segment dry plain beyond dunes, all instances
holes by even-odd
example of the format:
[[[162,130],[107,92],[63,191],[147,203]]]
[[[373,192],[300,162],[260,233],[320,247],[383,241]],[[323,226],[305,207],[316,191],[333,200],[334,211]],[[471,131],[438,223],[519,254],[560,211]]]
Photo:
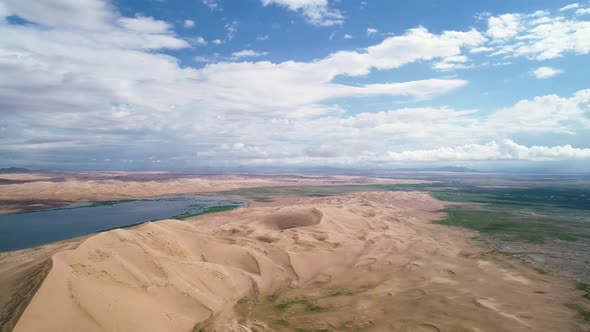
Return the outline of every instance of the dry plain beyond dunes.
[[[360,176],[310,176],[261,174],[247,175],[242,174],[212,175],[157,172],[88,172],[84,173],[52,172],[20,173],[0,174],[0,213],[6,213],[35,210],[47,208],[62,207],[74,202],[87,201],[129,199],[137,199],[165,195],[209,193],[245,188],[266,187],[304,186],[349,185],[380,184],[411,184],[428,182],[422,180],[377,178]],[[3,184],[2,181],[21,181],[17,183]]]
[[[564,304],[577,296],[568,283],[556,277],[541,275],[511,260],[483,255],[484,249],[473,245],[465,231],[431,224],[443,204],[425,194],[412,192],[370,192],[318,198],[306,198],[275,207],[253,207],[191,219],[187,222],[168,220],[146,224],[133,229],[118,229],[90,237],[75,249],[53,255],[53,267],[16,326],[15,331],[290,331],[294,330],[363,331],[586,331],[587,327]]]

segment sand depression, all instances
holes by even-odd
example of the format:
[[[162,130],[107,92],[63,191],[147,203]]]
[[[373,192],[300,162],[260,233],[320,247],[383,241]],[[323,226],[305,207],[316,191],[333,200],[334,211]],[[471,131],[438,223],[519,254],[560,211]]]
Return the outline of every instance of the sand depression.
[[[53,256],[53,267],[16,326],[14,331],[276,331],[309,330],[347,331],[535,331],[582,330],[582,325],[563,304],[572,296],[569,285],[554,277],[541,275],[513,261],[486,256],[482,247],[474,247],[465,232],[432,224],[442,203],[423,193],[407,192],[372,192],[330,197],[306,198],[272,207],[253,207],[192,219],[187,222],[168,220],[146,224],[133,229],[109,231],[90,237],[74,250],[64,251]]]

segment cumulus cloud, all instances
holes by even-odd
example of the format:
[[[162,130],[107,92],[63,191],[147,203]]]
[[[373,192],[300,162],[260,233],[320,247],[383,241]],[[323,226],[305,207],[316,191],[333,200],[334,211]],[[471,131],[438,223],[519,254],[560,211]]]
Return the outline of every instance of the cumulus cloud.
[[[209,43],[202,37],[200,36],[198,37],[193,39],[194,44],[197,45],[201,46],[205,46]]]
[[[472,68],[471,67],[474,65],[468,64],[469,60],[467,56],[461,55],[457,55],[448,57],[439,62],[434,64],[433,68],[443,71],[447,71],[451,70]]]
[[[417,150],[398,152],[388,152],[380,162],[437,162],[460,161],[538,161],[561,160],[571,160],[590,159],[590,149],[585,149],[575,148],[569,145],[551,147],[541,146],[535,146],[527,147],[516,143],[509,139],[504,139],[499,141],[495,141],[485,144],[469,144],[453,147],[447,147],[429,150]]]
[[[522,100],[509,107],[501,109],[489,116],[487,126],[498,132],[515,133],[557,133],[574,135],[577,130],[590,128],[590,110],[588,106],[590,102],[590,90],[580,90],[570,98],[553,95],[538,96],[534,98]]]
[[[339,25],[344,22],[344,16],[338,9],[332,8],[329,5],[328,0],[261,0],[263,6],[276,5],[286,8],[290,10],[302,13],[306,19],[311,24],[321,26],[330,26]]]
[[[233,40],[238,31],[238,28],[239,22],[236,20],[233,21],[228,23],[224,25],[224,27],[226,31],[226,39],[229,40]]]
[[[579,8],[580,7],[579,3],[574,3],[570,4],[560,8],[559,11],[565,11]]]
[[[348,85],[332,82],[339,75],[361,76],[372,70],[394,69],[416,61],[429,61],[461,54],[465,47],[479,43],[481,36],[474,31],[433,34],[423,28],[413,29],[402,35],[388,38],[381,43],[362,50],[337,52],[309,62],[288,61],[280,63],[266,61],[237,63],[223,62],[209,65],[201,69],[180,66],[178,60],[159,50],[189,48],[189,42],[176,36],[168,23],[149,17],[125,17],[113,10],[103,13],[108,6],[82,6],[80,1],[63,10],[76,17],[106,17],[75,31],[59,22],[52,26],[23,25],[0,21],[0,61],[3,71],[0,81],[1,118],[3,155],[22,151],[27,158],[51,158],[66,150],[72,153],[62,155],[83,158],[81,151],[99,153],[136,150],[122,147],[127,144],[152,146],[156,149],[183,153],[179,139],[194,142],[195,135],[210,135],[211,144],[219,137],[230,141],[238,137],[251,137],[250,132],[260,134],[260,127],[253,127],[269,122],[253,120],[278,117],[296,119],[342,113],[341,107],[325,102],[337,98],[361,98],[374,95],[427,98],[460,88],[468,82],[458,79],[425,79],[412,82],[385,82],[380,84]],[[24,1],[18,1],[14,7],[7,1],[6,10],[12,13],[22,10]],[[247,122],[250,126],[219,125],[225,122]],[[43,142],[31,141],[34,137],[43,137]],[[189,40],[203,45],[205,39]],[[134,160],[139,156],[128,156],[123,159]],[[34,7],[47,4],[34,1]],[[190,143],[191,149],[203,150]],[[36,16],[27,14],[31,21]]]
[[[170,24],[166,22],[155,19],[151,17],[138,16],[134,18],[121,18],[117,21],[124,27],[128,29],[139,33],[152,34],[165,34],[169,32],[171,28]]]
[[[538,79],[543,79],[550,78],[563,73],[563,70],[557,69],[550,67],[538,67],[540,68],[536,68],[533,72],[533,75]]]
[[[66,27],[88,29],[92,29],[103,28],[115,19],[116,15],[110,3],[102,0],[93,0],[75,1],[67,0],[37,1],[7,0],[3,0],[4,16],[15,15],[20,17],[28,21],[51,27]]]
[[[186,28],[191,28],[195,26],[195,22],[192,20],[186,20],[183,22],[183,26]]]
[[[344,77],[352,81],[374,71],[395,69],[414,63],[423,63],[444,71],[443,66],[470,66],[469,50],[485,47],[495,48],[504,45],[487,43],[491,37],[474,30],[433,33],[420,26],[362,49],[339,51],[308,61],[254,61],[234,62],[226,56],[199,69],[184,65],[168,51],[188,48],[197,41],[179,38],[167,22],[144,16],[123,16],[104,2],[94,0],[62,1],[63,11],[74,17],[88,17],[86,22],[54,22],[43,16],[48,2],[21,0],[3,2],[9,15],[26,15],[32,24],[23,25],[0,19],[0,134],[0,157],[18,163],[35,163],[59,161],[63,163],[91,163],[90,159],[118,161],[142,160],[149,155],[160,161],[173,160],[176,164],[271,163],[294,162],[299,163],[330,162],[344,164],[392,162],[404,158],[412,151],[435,151],[453,146],[454,153],[470,160],[465,145],[484,151],[490,156],[511,146],[507,140],[519,135],[570,135],[590,129],[590,90],[582,90],[571,96],[546,95],[520,101],[507,107],[485,113],[442,107],[403,108],[380,112],[367,112],[358,108],[351,110],[338,103],[342,99],[388,96],[388,101],[422,100],[459,89],[470,83],[462,79],[424,77],[415,81],[387,80],[377,84],[359,83],[346,84],[336,78]],[[545,158],[578,158],[585,150],[560,145],[546,148],[525,147],[526,153],[515,142],[514,152],[501,152],[500,156],[534,160]],[[242,50],[233,55],[239,60],[264,54],[253,50]],[[210,60],[201,56],[194,61]],[[498,147],[486,147],[494,141]]]
[[[377,29],[373,28],[367,28],[367,35],[370,35],[375,34],[379,31]]]
[[[244,50],[232,53],[232,58],[236,59],[248,57],[259,57],[263,56],[268,55],[268,52],[259,52],[249,49],[245,50]]]
[[[488,26],[487,35],[493,38],[498,39],[505,39],[515,37],[518,33],[521,28],[520,21],[520,16],[517,14],[503,14],[505,15],[495,16],[489,17],[488,22]]]
[[[221,10],[220,1],[221,0],[201,0],[202,4],[209,8],[212,11],[217,10]]]
[[[481,46],[483,47],[479,47],[473,48],[469,51],[469,53],[474,54],[479,53],[490,52],[494,50],[493,48],[489,47]]]
[[[566,10],[557,16],[546,11],[538,11],[526,14],[514,13],[488,17],[488,29],[486,33],[492,40],[485,46],[493,49],[492,56],[499,56],[505,58],[512,58],[523,57],[536,60],[545,60],[561,57],[568,53],[585,54],[590,53],[590,22],[582,20],[580,16]],[[561,15],[569,15],[569,18]]]

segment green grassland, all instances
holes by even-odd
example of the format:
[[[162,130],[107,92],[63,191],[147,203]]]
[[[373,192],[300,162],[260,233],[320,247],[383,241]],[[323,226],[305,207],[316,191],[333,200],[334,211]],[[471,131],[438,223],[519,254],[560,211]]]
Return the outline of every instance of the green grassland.
[[[123,203],[127,203],[135,201],[137,201],[138,200],[128,199],[126,200],[116,200],[100,201],[96,201],[91,203],[90,205],[84,207],[93,207],[106,206],[110,206]]]
[[[201,215],[212,213],[227,211],[235,209],[241,206],[239,205],[226,205],[222,206],[218,206],[206,208],[205,210],[193,211],[188,211],[178,215],[176,215],[170,218],[171,219],[184,220]]]
[[[558,220],[548,218],[525,216],[515,212],[509,212],[486,209],[458,208],[454,207],[445,209],[447,215],[446,219],[437,223],[450,226],[459,226],[475,230],[484,234],[496,236],[503,240],[510,241],[517,241],[535,243],[543,243],[548,239],[557,239],[567,241],[576,241],[579,235],[574,233],[571,229],[564,225]]]
[[[590,190],[577,188],[536,187],[526,188],[487,188],[467,187],[454,190],[431,191],[431,195],[436,198],[445,201],[465,203],[477,203],[450,207],[444,210],[447,214],[447,218],[438,224],[464,227],[478,231],[483,234],[496,237],[501,240],[535,243],[544,243],[549,240],[573,241],[590,238]]]

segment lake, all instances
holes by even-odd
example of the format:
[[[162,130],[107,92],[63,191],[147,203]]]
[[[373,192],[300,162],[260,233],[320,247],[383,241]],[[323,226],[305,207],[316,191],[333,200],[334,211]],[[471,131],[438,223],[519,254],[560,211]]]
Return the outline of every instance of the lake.
[[[222,196],[183,195],[179,196],[165,196],[155,198],[136,200],[105,201],[76,203],[64,208],[0,215],[0,252],[18,250],[116,228],[131,226],[145,222],[171,218],[184,219],[193,216],[210,212],[227,210],[244,206],[243,202],[228,199]]]

